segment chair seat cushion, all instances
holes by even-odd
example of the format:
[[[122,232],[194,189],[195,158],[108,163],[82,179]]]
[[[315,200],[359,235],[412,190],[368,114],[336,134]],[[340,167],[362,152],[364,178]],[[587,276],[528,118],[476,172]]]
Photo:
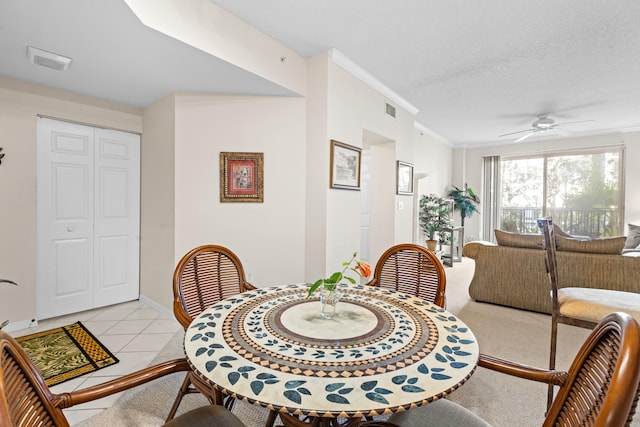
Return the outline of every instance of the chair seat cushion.
[[[209,405],[192,410],[175,418],[164,425],[166,427],[246,427],[243,422],[239,419],[231,412],[222,406],[216,405]]]
[[[387,421],[402,427],[416,427],[420,426],[439,427],[491,427],[490,425],[475,414],[467,409],[447,399],[441,399],[434,402],[421,406],[417,408],[394,414]]]
[[[629,314],[640,322],[640,294],[620,291],[600,289],[571,287],[558,289],[558,296],[559,310],[560,314],[565,316],[598,323],[611,312],[621,311]]]

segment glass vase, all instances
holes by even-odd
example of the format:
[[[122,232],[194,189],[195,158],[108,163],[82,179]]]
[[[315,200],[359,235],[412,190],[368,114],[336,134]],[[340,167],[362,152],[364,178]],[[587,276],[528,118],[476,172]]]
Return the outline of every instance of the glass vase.
[[[331,290],[323,289],[320,293],[321,315],[322,319],[331,319],[335,315],[336,311],[336,307],[342,295],[338,289]]]

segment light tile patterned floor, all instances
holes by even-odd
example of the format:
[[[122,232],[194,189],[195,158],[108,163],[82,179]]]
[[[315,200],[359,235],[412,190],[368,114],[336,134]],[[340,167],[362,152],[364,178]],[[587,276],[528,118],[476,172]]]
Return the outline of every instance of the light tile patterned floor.
[[[170,339],[181,327],[175,319],[166,316],[138,301],[125,303],[60,317],[40,321],[36,327],[11,332],[12,336],[16,337],[63,326],[80,320],[119,360],[119,363],[97,371],[52,387],[54,393],[66,392],[95,385],[145,367],[151,362]],[[120,395],[116,394],[64,410],[71,426],[111,406]]]

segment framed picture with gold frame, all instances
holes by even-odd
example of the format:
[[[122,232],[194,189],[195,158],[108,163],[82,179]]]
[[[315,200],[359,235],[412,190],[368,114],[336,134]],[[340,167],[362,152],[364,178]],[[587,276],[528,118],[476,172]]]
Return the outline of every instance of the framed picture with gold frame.
[[[264,168],[263,153],[231,152],[220,152],[220,202],[257,202],[262,203],[264,200]]]
[[[361,149],[335,140],[331,140],[330,161],[330,187],[339,189],[360,190]]]
[[[397,161],[397,195],[412,195],[414,191],[413,190],[413,170],[414,168],[412,164],[401,161]]]

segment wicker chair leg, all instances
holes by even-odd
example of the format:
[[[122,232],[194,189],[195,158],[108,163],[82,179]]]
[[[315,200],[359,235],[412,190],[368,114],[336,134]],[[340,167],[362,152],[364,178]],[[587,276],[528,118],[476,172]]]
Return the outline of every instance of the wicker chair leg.
[[[272,409],[269,413],[265,427],[273,427],[274,424],[277,416],[277,412],[273,410]]]
[[[557,348],[557,340],[558,324],[554,314],[552,315],[551,336],[550,350],[549,369],[551,370],[555,369],[556,356]],[[547,403],[547,407],[546,412],[548,412],[550,408],[554,398],[554,385],[549,383],[548,390]]]
[[[190,374],[186,373],[185,377],[181,386],[168,415],[166,421],[167,422],[173,419],[182,400],[185,394],[189,393],[189,389],[191,385]]]

